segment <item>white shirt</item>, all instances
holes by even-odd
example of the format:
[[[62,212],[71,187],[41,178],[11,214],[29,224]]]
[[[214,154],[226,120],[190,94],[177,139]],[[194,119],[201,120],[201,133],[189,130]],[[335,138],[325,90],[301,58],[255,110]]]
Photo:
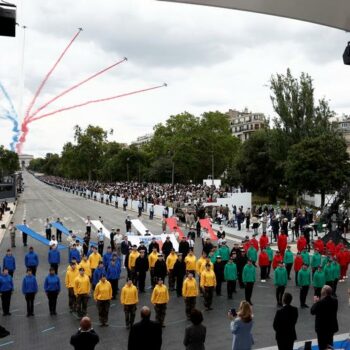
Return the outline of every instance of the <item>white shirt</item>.
[[[117,246],[117,244],[121,244],[123,236],[120,234],[116,234],[114,237],[114,242]]]
[[[49,243],[50,246],[55,245],[57,246],[58,245],[58,241],[56,240],[51,239]]]
[[[103,231],[98,231],[97,236],[98,241],[104,241],[104,235]]]

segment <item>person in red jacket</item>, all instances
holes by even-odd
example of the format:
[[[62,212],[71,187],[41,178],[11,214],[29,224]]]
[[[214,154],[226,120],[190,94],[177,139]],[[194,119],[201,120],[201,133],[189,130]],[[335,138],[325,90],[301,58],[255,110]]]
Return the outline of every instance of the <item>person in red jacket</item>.
[[[301,234],[297,241],[297,248],[298,252],[302,252],[307,246],[307,242],[303,234]]]
[[[318,237],[318,239],[314,241],[314,247],[313,245],[314,250],[318,250],[322,256],[324,253],[324,244],[322,239],[320,238],[322,237]]]
[[[295,279],[295,283],[297,287],[298,285],[298,273],[302,267],[303,263],[303,258],[302,260],[301,252],[298,251],[297,255],[295,257],[294,263]]]
[[[253,236],[251,240],[250,241],[250,242],[256,250],[257,251],[259,251],[259,244],[257,239],[256,238],[257,234],[253,234]]]
[[[276,251],[276,253],[273,258],[272,266],[274,270],[277,268],[279,263],[282,262],[283,262],[283,258],[279,251]]]
[[[251,246],[250,241],[248,236],[246,236],[244,241],[243,242],[243,249],[245,250],[246,254],[247,252],[250,247]]]
[[[282,231],[278,238],[278,248],[283,258],[287,245],[287,235]]]
[[[346,253],[344,248],[342,248],[337,254],[337,259],[340,266],[341,271],[340,278],[339,282],[344,282],[346,275],[348,263],[348,257]]]
[[[331,238],[327,243],[326,245],[326,249],[329,251],[332,256],[336,255],[335,254],[335,245],[333,241],[332,240]]]
[[[260,253],[258,259],[259,266],[260,268],[261,282],[266,282],[267,274],[267,270],[270,263],[269,261],[269,257],[265,249],[263,249]]]
[[[340,242],[336,245],[335,249],[335,253],[337,254],[344,248],[344,244],[341,242]]]
[[[265,249],[267,245],[269,242],[268,235],[267,237],[266,232],[263,232],[263,233],[259,240],[260,250],[261,250]]]

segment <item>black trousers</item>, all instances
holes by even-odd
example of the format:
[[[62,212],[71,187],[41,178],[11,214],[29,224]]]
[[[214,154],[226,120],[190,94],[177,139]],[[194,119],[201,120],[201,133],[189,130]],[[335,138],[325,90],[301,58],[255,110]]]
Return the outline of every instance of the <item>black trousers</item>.
[[[333,346],[333,333],[327,333],[323,332],[321,333],[317,333],[317,337],[319,350],[323,350],[327,349],[328,345],[329,345]]]
[[[68,288],[68,292],[69,306],[71,312],[76,311],[76,296],[75,296],[73,287],[69,287],[71,288]]]
[[[58,242],[62,242],[62,232],[58,230],[56,232],[56,238]]]
[[[293,264],[294,263],[290,263],[286,264],[286,267],[288,279],[290,279],[290,275]]]
[[[164,322],[166,314],[167,304],[165,303],[161,304],[156,304],[154,305],[155,313],[155,319],[162,325],[164,325]]]
[[[10,306],[12,291],[4,291],[6,292],[2,292],[1,295],[2,305],[4,315],[9,314]]]
[[[265,280],[267,277],[267,272],[268,266],[261,266],[260,269],[260,274],[261,280]]]
[[[300,290],[300,305],[302,306],[306,304],[306,300],[309,288],[309,286],[302,286]]]
[[[136,311],[136,304],[133,304],[129,305],[124,305],[125,321],[127,327],[131,327],[134,323]]]
[[[183,279],[183,277],[177,277],[176,280],[176,287],[177,295],[178,297],[182,296]]]
[[[58,266],[60,266],[56,263],[52,263],[51,265],[50,263],[51,269],[52,267],[55,271],[55,274],[58,275]]]
[[[26,296],[25,297],[27,306],[27,315],[34,315],[34,307],[35,293],[28,293],[24,295]]]
[[[26,246],[27,246],[27,234],[26,233],[22,233],[22,237],[23,245]]]
[[[48,301],[50,314],[56,314],[56,308],[58,296],[58,292],[53,291],[51,292],[47,292]]]
[[[138,284],[139,291],[144,292],[145,290],[145,286],[146,272],[141,272],[140,274],[139,272],[137,276]]]
[[[109,280],[110,284],[111,282],[112,290],[112,299],[115,299],[118,291],[118,279],[112,279],[114,280]]]
[[[204,305],[206,308],[210,308],[212,304],[213,295],[214,287],[204,287]]]
[[[333,296],[336,296],[337,287],[338,281],[338,279],[336,279],[333,281],[333,285],[332,287],[333,291],[332,295],[333,293]]]
[[[87,294],[81,294],[77,295],[77,311],[79,316],[86,316],[87,312],[87,305],[89,297],[89,295]]]
[[[295,285],[298,286],[298,275],[299,271],[295,271]]]
[[[97,306],[99,317],[100,323],[103,324],[107,324],[108,322],[108,318],[110,305],[110,301],[108,300],[97,300]]]
[[[46,239],[50,241],[51,239],[51,229],[46,229],[45,233],[46,231]]]
[[[253,293],[254,282],[248,282],[246,283],[245,284],[245,300],[251,304],[252,304],[251,301],[252,291]]]
[[[314,287],[314,296],[318,296],[320,299],[321,295],[321,289],[323,288]]]
[[[187,297],[184,299],[185,303],[185,309],[187,318],[190,318],[191,312],[195,307],[196,303],[196,297]]]
[[[98,242],[98,253],[102,256],[103,256],[104,242],[100,241],[102,242]]]
[[[216,290],[216,295],[219,296],[221,295],[222,284],[222,280],[221,279],[217,279]]]
[[[276,291],[276,300],[279,305],[282,305],[282,300],[285,289],[285,286],[277,286]]]
[[[232,295],[235,291],[236,293],[236,280],[230,280],[228,281],[227,282],[227,294],[229,298],[232,298]]]
[[[169,288],[172,292],[174,289],[175,283],[174,272],[173,274],[173,269],[171,269],[170,271],[169,269],[168,278],[169,284]]]
[[[271,264],[273,263],[270,261],[268,266],[267,267],[266,278],[270,278]]]
[[[294,346],[294,340],[286,339],[277,339],[277,342],[278,350],[293,350]]]

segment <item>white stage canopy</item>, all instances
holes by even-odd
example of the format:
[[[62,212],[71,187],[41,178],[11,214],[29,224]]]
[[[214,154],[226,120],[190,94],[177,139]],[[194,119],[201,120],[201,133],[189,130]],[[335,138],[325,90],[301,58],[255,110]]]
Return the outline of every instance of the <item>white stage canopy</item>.
[[[350,32],[350,0],[157,0],[159,1],[176,2],[181,3],[203,5],[240,10],[259,13],[300,20],[317,24],[328,26]]]

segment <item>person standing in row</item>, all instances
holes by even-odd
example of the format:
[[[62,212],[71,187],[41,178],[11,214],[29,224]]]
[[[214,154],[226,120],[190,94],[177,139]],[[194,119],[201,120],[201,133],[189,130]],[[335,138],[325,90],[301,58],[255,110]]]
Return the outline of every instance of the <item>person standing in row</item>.
[[[76,262],[71,262],[69,268],[68,266],[65,278],[65,285],[68,291],[68,296],[69,308],[71,313],[76,311],[76,297],[74,291],[74,285],[76,277],[79,275],[79,271],[77,267]]]
[[[131,279],[128,279],[126,284],[125,285],[122,289],[120,299],[121,303],[124,307],[125,319],[126,328],[128,329],[133,326],[135,318],[136,311],[137,305],[139,301],[137,288],[133,284]]]
[[[144,293],[145,291],[145,286],[146,274],[149,268],[149,263],[147,255],[145,250],[141,250],[140,253],[139,257],[136,259],[135,268],[136,275],[139,292]]]
[[[217,296],[221,296],[221,290],[222,284],[224,281],[224,274],[225,264],[222,260],[222,256],[218,255],[216,256],[216,260],[214,264],[214,271],[216,278],[216,294]]]
[[[11,315],[10,310],[11,297],[14,290],[13,280],[11,275],[9,273],[8,268],[4,267],[2,273],[0,276],[0,288],[1,298],[2,302],[3,316]]]
[[[8,229],[10,235],[11,243],[11,248],[15,248],[16,247],[15,243],[16,233],[17,228],[15,226],[13,221],[11,221],[9,226]]]
[[[149,252],[148,259],[150,272],[150,276],[151,284],[152,288],[154,288],[156,282],[155,279],[154,271],[155,265],[158,259],[158,255],[159,247],[157,248],[158,247],[154,244],[159,244],[153,239],[152,238],[152,243],[149,245],[151,246],[153,242],[152,250]]]
[[[267,254],[265,249],[264,249],[260,252],[259,256],[258,261],[260,269],[260,275],[262,284],[263,283],[265,283],[267,278],[267,274],[268,268],[270,263],[268,254]]]
[[[333,338],[335,333],[339,331],[337,318],[338,304],[338,300],[332,296],[332,288],[326,284],[322,289],[321,294],[321,298],[314,296],[314,303],[310,310],[312,315],[315,315],[315,330],[317,334],[318,346],[320,350],[324,350],[329,349],[329,346],[333,346]]]
[[[214,271],[211,269],[211,265],[207,263],[205,266],[205,270],[201,273],[200,281],[200,285],[203,291],[204,295],[204,305],[207,311],[212,309],[211,304],[212,306],[212,301],[213,297],[214,287],[216,287],[216,279]]]
[[[188,273],[192,273],[194,277],[195,276],[196,266],[196,261],[197,261],[196,257],[193,252],[193,249],[190,249],[188,254],[184,259],[184,261],[186,265],[186,272]]]
[[[156,284],[158,280],[161,279],[164,281],[167,274],[167,269],[163,254],[158,254],[158,259],[155,264],[154,267],[154,276],[155,282]]]
[[[62,231],[60,229],[56,228],[56,235],[58,242],[62,242]],[[62,221],[61,223],[60,218],[57,218],[56,223],[61,224],[62,226]]]
[[[167,258],[166,261],[167,270],[168,276],[169,290],[172,291],[173,291],[175,286],[175,282],[174,271],[173,272],[174,266],[177,260],[177,256],[173,247],[171,251],[171,252]]]
[[[26,247],[27,245],[27,241],[28,235],[24,232],[22,230],[22,236],[23,246]],[[23,226],[27,227],[28,229],[28,226],[25,219],[23,221]]]
[[[83,317],[86,316],[87,312],[87,304],[89,299],[89,295],[91,287],[90,278],[85,274],[84,269],[85,268],[79,268],[79,275],[75,278],[74,283],[74,293],[76,297],[77,311],[79,317]]]
[[[285,289],[287,285],[288,280],[288,276],[287,271],[282,262],[280,262],[278,267],[275,269],[274,274],[274,283],[276,287],[276,296],[277,306],[281,307],[283,306],[282,301]]]
[[[34,316],[34,302],[35,296],[38,291],[38,285],[35,277],[32,273],[32,270],[28,267],[26,276],[23,278],[22,285],[22,292],[25,296],[27,307],[27,317],[32,316]]]
[[[50,267],[54,269],[56,276],[58,273],[58,269],[60,262],[60,253],[56,246],[54,245],[55,246],[51,246],[48,253],[48,261],[50,265]]]
[[[255,281],[256,277],[256,270],[251,260],[248,260],[248,263],[244,266],[242,274],[243,276],[243,282],[245,286],[245,300],[251,305],[253,305],[251,301],[252,294]]]
[[[300,288],[300,304],[301,308],[308,308],[308,305],[306,304],[306,300],[309,289],[309,287],[311,283],[311,276],[310,271],[308,267],[308,265],[304,264],[301,270],[299,271],[298,276],[298,285]]]
[[[101,256],[97,251],[97,250],[96,246],[92,246],[92,252],[88,257],[88,259],[90,264],[91,272],[92,277],[93,275],[95,270],[98,266],[99,262],[102,261],[102,257]]]
[[[165,327],[164,322],[166,314],[167,304],[169,301],[169,292],[162,279],[158,279],[158,284],[154,287],[151,298],[151,302],[154,306],[155,311],[156,315],[156,320],[163,326],[161,327]]]
[[[135,268],[136,260],[140,255],[140,254],[137,250],[137,246],[135,245],[134,244],[128,258],[128,268],[130,272],[130,276],[129,276],[132,280],[133,283],[136,287],[137,282],[137,278]]]
[[[289,293],[284,293],[283,298],[283,302],[284,306],[276,312],[273,323],[273,327],[276,333],[276,339],[278,347],[278,350],[294,350],[294,343],[297,338],[296,334],[295,327],[298,317],[298,309],[291,305],[292,299],[292,295]]]
[[[287,272],[287,276],[289,281],[291,279],[290,276],[291,270],[293,266],[294,258],[294,256],[291,250],[291,247],[288,245],[284,255],[283,261],[285,265]]]
[[[108,326],[108,318],[110,305],[110,301],[112,297],[112,287],[109,281],[107,281],[106,276],[107,275],[103,274],[100,280],[97,284],[94,291],[94,300],[95,300],[97,304],[98,314],[99,314],[100,326],[105,327],[103,326]]]
[[[295,258],[294,263],[295,281],[295,285],[298,286],[298,274],[301,269],[303,265],[303,262],[302,257],[300,252],[298,252]]]
[[[13,278],[14,272],[16,269],[16,262],[15,258],[12,254],[12,253],[11,249],[7,249],[6,255],[4,256],[3,261],[3,269],[7,269],[10,276]]]
[[[186,265],[184,261],[183,260],[181,252],[176,255],[178,256],[177,260],[174,265],[173,271],[174,277],[176,280],[176,289],[177,297],[181,297],[182,295],[183,280],[184,280],[186,273]]]
[[[226,281],[227,285],[227,291],[228,299],[232,299],[233,292],[234,293],[236,293],[237,270],[237,268],[235,262],[234,262],[232,257],[230,257],[228,262],[225,266],[224,273],[224,277]]]
[[[108,267],[107,272],[107,280],[111,283],[112,289],[112,299],[115,301],[118,290],[119,290],[118,285],[119,280],[121,272],[121,258],[117,257],[118,256],[113,255]]]
[[[57,315],[56,310],[58,295],[59,294],[61,290],[61,286],[59,277],[55,273],[55,269],[51,267],[49,270],[49,273],[44,282],[44,290],[47,296],[48,300],[50,315]]]
[[[49,241],[51,240],[52,230],[52,225],[49,220],[49,218],[46,218],[46,222],[44,226],[45,230],[46,239]]]
[[[187,277],[183,282],[182,295],[184,299],[186,308],[186,315],[189,321],[190,317],[192,311],[195,307],[196,303],[196,299],[198,295],[198,288],[197,283],[195,279],[191,273],[189,273]]]
[[[29,251],[25,256],[25,265],[27,269],[31,269],[32,273],[35,277],[36,274],[36,271],[39,264],[39,258],[35,251],[34,253],[34,248],[30,246]]]
[[[104,244],[104,235],[103,230],[104,229],[100,228],[97,233],[98,252],[101,256],[103,256]]]
[[[326,284],[325,279],[325,274],[323,270],[321,265],[319,265],[313,276],[313,280],[312,282],[314,289],[314,296],[316,296],[319,298],[321,298],[321,291],[324,285]]]

